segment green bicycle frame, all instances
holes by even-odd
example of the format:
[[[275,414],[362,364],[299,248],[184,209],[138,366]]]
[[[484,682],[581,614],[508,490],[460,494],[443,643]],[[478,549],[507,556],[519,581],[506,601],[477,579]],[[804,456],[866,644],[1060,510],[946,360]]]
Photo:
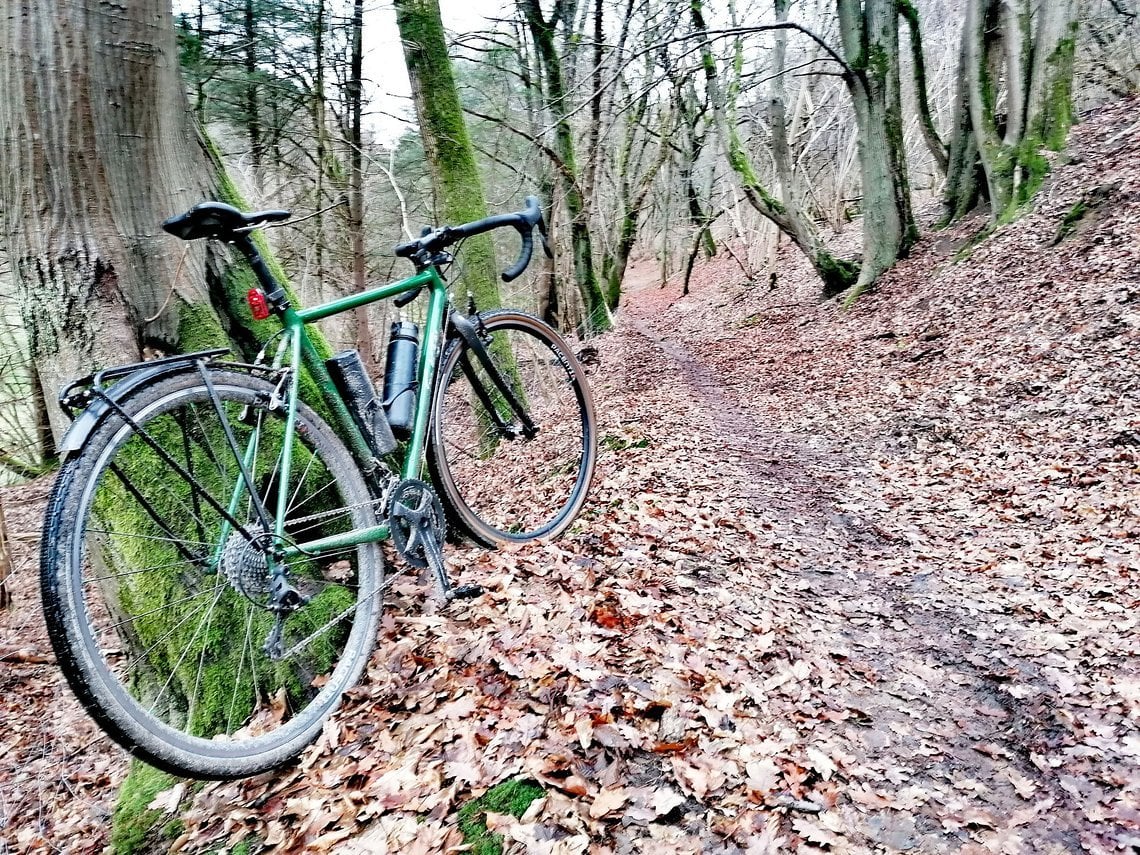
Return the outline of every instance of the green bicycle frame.
[[[285,331],[282,347],[288,352],[289,366],[283,450],[276,501],[275,536],[283,542],[292,466],[292,451],[296,428],[297,403],[300,398],[300,367],[307,369],[321,391],[323,399],[334,417],[336,430],[345,441],[359,466],[368,473],[376,466],[373,452],[356,424],[307,332],[306,325],[325,318],[420,288],[427,288],[429,301],[420,346],[414,419],[401,471],[403,479],[418,479],[421,475],[435,379],[447,310],[447,287],[435,268],[431,267],[411,277],[314,307],[298,310],[287,307],[277,312]],[[389,534],[388,525],[382,524],[283,548],[282,557],[287,560],[386,539]],[[231,512],[237,507],[243,487],[239,482],[235,489]],[[256,453],[256,436],[246,454]]]

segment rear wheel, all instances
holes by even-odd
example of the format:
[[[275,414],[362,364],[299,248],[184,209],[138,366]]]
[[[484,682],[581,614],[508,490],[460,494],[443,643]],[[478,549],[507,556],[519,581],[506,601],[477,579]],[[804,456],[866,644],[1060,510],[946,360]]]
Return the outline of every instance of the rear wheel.
[[[563,339],[553,329],[530,315],[509,310],[481,314],[484,344],[496,369],[534,425],[531,431],[462,338],[453,339],[444,351],[433,400],[428,449],[429,469],[452,523],[463,533],[485,546],[555,537],[569,526],[585,502],[596,458],[595,418],[591,394],[582,368]]]
[[[291,449],[292,469],[284,477],[285,417],[272,383],[243,374],[217,371],[209,374],[216,398],[196,371],[163,378],[120,403],[128,417],[110,412],[78,454],[64,465],[49,501],[42,546],[42,591],[50,637],[63,670],[79,699],[112,738],[153,765],[178,774],[206,778],[242,777],[276,766],[295,756],[316,737],[344,691],[358,681],[373,646],[382,597],[383,561],[377,544],[358,545],[313,557],[282,558],[277,550],[377,524],[370,494],[347,448],[310,408],[300,405]],[[272,520],[282,494],[287,500],[285,538],[274,537]],[[246,487],[240,456],[257,498]]]

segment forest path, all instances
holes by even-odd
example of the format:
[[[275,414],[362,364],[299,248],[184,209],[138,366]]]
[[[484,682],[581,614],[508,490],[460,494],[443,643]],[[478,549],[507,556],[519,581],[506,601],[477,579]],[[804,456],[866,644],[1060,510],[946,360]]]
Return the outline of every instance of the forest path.
[[[1041,852],[1111,851],[1118,842],[1131,842],[1134,816],[1125,811],[1117,827],[1095,825],[1108,817],[1114,771],[1108,762],[1077,776],[1049,757],[1051,750],[1105,760],[1101,751],[1076,752],[1056,696],[1072,680],[1059,672],[1053,639],[1045,638],[1030,609],[1009,610],[1006,586],[960,561],[949,561],[882,527],[868,511],[889,487],[870,468],[883,438],[861,424],[832,421],[805,435],[785,415],[802,407],[795,370],[777,359],[758,369],[739,327],[739,302],[750,295],[713,286],[678,300],[675,286],[663,291],[650,266],[631,269],[621,320],[622,331],[642,337],[670,366],[676,398],[698,402],[709,423],[703,438],[713,475],[739,496],[774,537],[762,547],[780,572],[802,621],[790,622],[803,661],[838,660],[847,676],[831,695],[844,713],[820,716],[804,737],[826,754],[806,774],[844,781],[845,799],[819,820],[835,837],[798,828],[808,841],[872,850],[931,852],[986,851]],[[702,324],[677,321],[686,316],[702,317]],[[1128,747],[1118,757],[1128,765]],[[719,330],[707,321],[720,317]]]

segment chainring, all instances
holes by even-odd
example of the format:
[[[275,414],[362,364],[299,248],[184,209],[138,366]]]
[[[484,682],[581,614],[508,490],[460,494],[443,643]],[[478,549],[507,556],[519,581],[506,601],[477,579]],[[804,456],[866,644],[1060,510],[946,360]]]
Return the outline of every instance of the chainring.
[[[445,514],[441,503],[430,484],[415,479],[406,479],[399,482],[392,491],[388,515],[388,525],[393,544],[403,559],[413,566],[423,568],[429,566],[424,544],[425,531],[433,537],[438,547],[443,545],[446,534]]]

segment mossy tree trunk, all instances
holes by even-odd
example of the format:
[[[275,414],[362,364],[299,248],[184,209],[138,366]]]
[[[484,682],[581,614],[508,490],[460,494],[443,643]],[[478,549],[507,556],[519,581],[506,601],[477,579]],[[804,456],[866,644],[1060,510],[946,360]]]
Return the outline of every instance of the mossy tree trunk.
[[[755,210],[772,222],[797,245],[809,260],[822,281],[824,294],[830,296],[841,292],[854,284],[858,276],[858,265],[835,256],[825,247],[813,222],[800,207],[787,205],[775,198],[761,183],[735,123],[735,102],[741,68],[742,51],[738,40],[736,47],[734,69],[735,74],[726,91],[721,87],[717,62],[708,39],[702,0],[690,0],[690,15],[694,30],[702,40],[700,48],[706,89],[720,138],[730,165],[740,182],[746,198]],[[777,167],[777,172],[791,177],[792,170],[790,162]],[[786,4],[777,0],[778,14],[782,6],[786,14]]]
[[[559,179],[568,214],[575,280],[583,305],[584,314],[583,333],[590,336],[611,329],[613,321],[595,266],[593,245],[589,225],[589,211],[577,163],[573,129],[570,124],[570,88],[566,81],[561,57],[555,39],[557,25],[569,11],[562,2],[557,2],[549,18],[543,15],[538,0],[518,0],[518,4],[533,39],[543,75],[543,94],[545,105],[554,122],[554,148],[558,157]]]
[[[951,145],[947,190],[944,198],[947,220],[959,217],[971,208],[976,197],[984,195],[989,202],[993,222],[1010,219],[1041,185],[1050,168],[1044,150],[1062,150],[1073,122],[1072,86],[1075,40],[1078,23],[1076,0],[969,0],[963,27],[956,129]],[[979,166],[985,181],[980,186],[970,178]]]
[[[657,150],[653,160],[645,169],[639,170],[639,158],[634,156],[648,111],[649,92],[647,88],[638,99],[631,113],[616,162],[618,218],[616,236],[612,243],[612,249],[605,253],[602,266],[606,287],[606,303],[612,309],[616,309],[620,301],[622,284],[632,250],[636,242],[641,215],[656,177],[671,151],[671,139],[675,123],[673,115],[665,116],[653,134],[657,140]]]
[[[908,252],[917,238],[917,229],[912,212],[903,128],[899,58],[898,0],[837,0],[842,44],[849,70],[845,78],[851,95],[858,129],[858,144],[863,202],[863,259],[857,282],[847,298],[848,304]]]
[[[215,152],[195,129],[180,75],[173,22],[167,0],[135,0],[129,6],[86,0],[60,4],[44,0],[19,0],[8,5],[6,26],[0,30],[0,161],[6,166],[0,186],[4,241],[15,271],[18,296],[37,380],[50,401],[66,381],[101,367],[137,360],[152,351],[178,352],[226,345],[249,358],[269,328],[250,321],[244,293],[254,284],[251,271],[223,247],[205,242],[181,243],[159,229],[163,219],[209,197],[242,205]],[[50,405],[54,432],[63,430],[62,412]]]
[[[397,0],[395,8],[422,139],[431,174],[439,218],[449,224],[455,225],[488,216],[481,180],[451,68],[438,0]],[[481,309],[500,305],[493,243],[489,234],[470,239],[465,247],[463,265],[467,284]]]
[[[0,53],[0,152],[5,168],[0,184],[4,240],[11,258],[32,359],[45,397],[52,402],[64,382],[97,368],[142,358],[144,349],[174,351],[254,341],[255,336],[238,321],[222,321],[214,307],[244,302],[244,281],[235,281],[228,251],[202,243],[182,244],[159,230],[162,219],[219,194],[217,168],[193,125],[183,89],[169,5],[161,0],[140,0],[127,11],[92,0],[61,5],[43,0],[20,0],[10,5]],[[62,414],[51,406],[53,430],[62,430]]]
[[[924,140],[940,171],[945,175],[948,167],[948,155],[947,148],[936,128],[929,102],[926,65],[922,39],[919,12],[911,0],[898,0],[898,11],[907,23],[910,39],[916,101]]]

